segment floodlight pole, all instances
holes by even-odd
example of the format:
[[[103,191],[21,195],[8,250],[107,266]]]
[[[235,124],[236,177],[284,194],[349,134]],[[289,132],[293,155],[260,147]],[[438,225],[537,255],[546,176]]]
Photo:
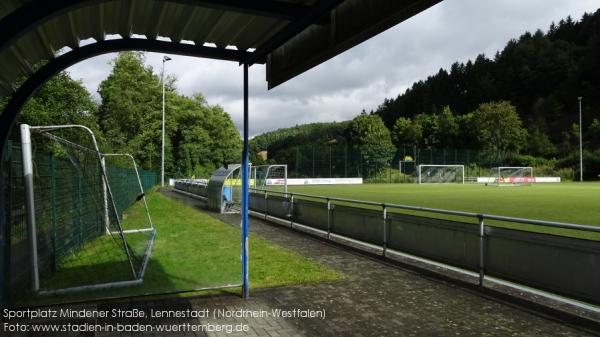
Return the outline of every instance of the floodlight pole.
[[[165,173],[164,169],[165,155],[165,83],[164,79],[165,63],[171,60],[171,58],[167,56],[163,56],[162,63],[161,81],[162,83],[162,133],[161,156],[161,186],[164,187],[164,177]]]
[[[248,210],[249,206],[249,154],[248,113],[249,107],[248,98],[249,94],[248,89],[248,64],[244,64],[243,67],[243,93],[244,97],[243,102],[244,107],[243,118],[243,142],[242,165],[242,209],[241,211],[242,219],[242,294],[243,298],[249,298],[249,249],[248,245],[249,229],[249,214]]]
[[[578,97],[579,105],[579,142],[580,162],[580,182],[583,182],[583,162],[582,141],[582,97]]]

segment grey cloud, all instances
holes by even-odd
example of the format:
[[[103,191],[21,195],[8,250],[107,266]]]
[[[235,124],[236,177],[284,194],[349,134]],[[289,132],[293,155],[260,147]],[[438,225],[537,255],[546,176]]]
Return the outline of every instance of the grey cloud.
[[[340,121],[352,118],[363,109],[369,110],[374,109],[387,97],[395,97],[416,81],[435,73],[441,68],[447,68],[454,62],[472,59],[482,52],[490,58],[512,38],[516,38],[525,31],[546,30],[550,24],[570,15],[577,20],[583,13],[595,11],[600,4],[598,0],[447,0],[358,46],[270,91],[266,90],[264,65],[251,67],[250,81],[250,130],[253,135],[276,128],[317,121]],[[203,92],[210,103],[222,105],[231,115],[239,129],[242,121],[242,70],[236,63],[208,60],[202,60],[174,55],[173,60],[167,64],[167,73],[176,75],[178,89],[185,94]],[[115,55],[106,55],[79,64],[69,69],[73,77],[82,79],[91,92],[95,92],[98,84],[108,75],[111,66],[106,63]],[[162,54],[148,53],[146,62],[160,72]]]

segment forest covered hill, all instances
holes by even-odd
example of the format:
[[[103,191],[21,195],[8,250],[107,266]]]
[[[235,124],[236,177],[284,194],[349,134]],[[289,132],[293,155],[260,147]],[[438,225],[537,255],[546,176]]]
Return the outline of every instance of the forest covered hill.
[[[527,32],[515,39],[510,40],[503,49],[491,57],[481,54],[465,62],[457,62],[418,82],[396,97],[387,99],[374,111],[369,114],[372,118],[381,119],[389,131],[389,137],[397,149],[415,148],[426,149],[469,149],[492,153],[505,152],[556,161],[559,166],[574,166],[578,155],[579,127],[578,97],[583,97],[583,139],[587,160],[591,166],[599,166],[600,154],[600,9],[575,21],[570,16],[557,23],[552,23],[547,31]],[[267,150],[270,158],[277,161],[278,153],[287,153],[291,147],[320,144],[331,142],[358,145],[362,140],[354,139],[349,129],[351,122],[309,124],[276,130],[255,137],[251,143],[253,152]],[[507,141],[498,147],[499,138]],[[365,114],[364,110],[355,120]]]

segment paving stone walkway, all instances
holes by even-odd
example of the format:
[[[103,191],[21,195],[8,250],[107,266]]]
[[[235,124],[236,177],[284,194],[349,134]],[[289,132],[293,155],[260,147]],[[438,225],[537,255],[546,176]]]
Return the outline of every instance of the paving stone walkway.
[[[338,282],[252,291],[251,300],[245,301],[236,297],[201,298],[192,300],[194,306],[214,308],[220,307],[261,309],[268,310],[272,308],[293,309],[325,309],[327,319],[245,319],[252,329],[245,336],[555,336],[588,336],[594,332],[581,330],[530,311],[485,297],[459,286],[421,275],[321,241],[300,233],[252,219],[251,231],[269,240],[344,273],[347,278]],[[238,218],[221,218],[226,221],[236,223]],[[196,205],[194,200],[185,201]]]
[[[167,325],[203,325],[209,327],[242,327],[244,331],[228,333],[224,331],[181,332],[177,333],[157,332],[148,333],[134,332],[84,334],[61,334],[65,336],[115,336],[264,336],[268,337],[287,336],[456,336],[590,336],[599,334],[560,322],[528,310],[492,299],[456,285],[435,279],[326,243],[303,234],[253,219],[251,225],[252,232],[280,245],[339,271],[346,275],[345,279],[336,282],[256,290],[252,290],[250,299],[245,300],[236,295],[227,294],[189,298],[154,300],[140,299],[114,304],[83,305],[82,307],[103,310],[140,308],[149,316],[152,310],[208,310],[211,314],[215,310],[225,310],[241,317],[211,318],[167,318],[151,321],[154,325],[161,323]],[[291,314],[294,309],[324,312],[325,318],[298,317],[294,318],[251,317],[265,312],[270,313],[275,309],[287,310]],[[91,324],[115,324],[114,320],[102,319],[90,319]],[[166,193],[193,206],[198,206],[196,201]],[[120,324],[138,323],[144,320],[119,320]],[[22,336],[52,336],[60,334],[30,334]],[[220,217],[235,224],[239,219]]]

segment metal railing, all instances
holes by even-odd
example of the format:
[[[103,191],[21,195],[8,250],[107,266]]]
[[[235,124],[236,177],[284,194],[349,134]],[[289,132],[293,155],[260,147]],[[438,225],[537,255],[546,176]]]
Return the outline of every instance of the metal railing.
[[[583,302],[592,305],[593,310],[600,311],[597,306],[600,302],[600,241],[558,235],[506,227],[494,222],[540,226],[600,234],[600,227],[585,225],[423,207],[278,191],[253,189],[251,193],[250,210],[263,215],[266,220],[281,219],[290,227],[301,226],[322,232],[323,236],[331,240],[333,236],[347,239],[380,249],[380,254],[387,257],[389,249],[394,253],[405,253],[463,270],[471,274],[477,274],[479,286],[483,286],[485,281],[508,281],[517,287],[538,289],[565,302]],[[456,216],[473,222],[457,221]],[[426,213],[431,216],[416,215]]]
[[[510,287],[594,311],[600,313],[600,227],[586,225],[459,211],[351,199],[263,189],[251,189],[249,208],[256,216],[299,230],[307,231],[327,239],[378,253],[387,258],[403,257],[461,273],[475,279],[482,288],[488,282]],[[188,194],[202,194],[197,183],[180,181],[175,187],[183,190]],[[550,234],[541,227],[571,231],[568,236]],[[515,225],[527,225],[540,227],[519,228]]]
[[[485,219],[512,222],[560,228],[589,231],[600,233],[600,227],[596,226],[576,224],[524,218],[503,216],[494,215],[482,213],[478,213],[431,208],[390,203],[380,202],[366,201],[354,199],[321,196],[294,192],[284,192],[272,190],[256,189],[250,188],[251,192],[257,193],[281,195],[285,197],[292,198],[295,196],[328,201],[335,201],[344,202],[362,205],[375,206],[380,206],[383,208],[392,208],[415,211],[419,211],[440,214],[448,215],[469,217],[477,219],[481,218]]]

